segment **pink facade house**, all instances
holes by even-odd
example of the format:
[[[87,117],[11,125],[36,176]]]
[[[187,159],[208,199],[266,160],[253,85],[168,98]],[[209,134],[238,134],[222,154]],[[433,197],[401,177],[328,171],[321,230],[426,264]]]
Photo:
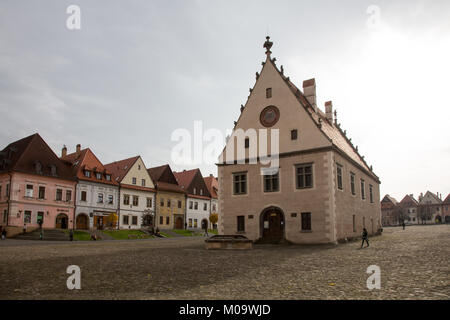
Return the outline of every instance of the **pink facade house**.
[[[38,133],[37,133],[10,144],[0,152],[0,225],[11,230],[20,229],[26,224],[29,231],[39,226],[39,220],[42,220],[42,228],[47,229],[59,228],[64,229],[73,228],[74,208],[74,201],[76,181],[72,176],[70,168],[60,160]]]

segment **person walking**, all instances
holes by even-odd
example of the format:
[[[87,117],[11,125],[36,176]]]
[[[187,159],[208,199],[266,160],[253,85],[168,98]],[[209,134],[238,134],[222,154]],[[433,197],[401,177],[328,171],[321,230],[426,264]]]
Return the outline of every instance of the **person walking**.
[[[4,240],[6,239],[6,235],[7,233],[6,228],[3,228],[1,232],[1,239]]]
[[[403,220],[402,225],[404,231],[405,229],[405,222]]]
[[[205,236],[209,237],[208,230],[208,224],[206,223],[204,223],[204,236]]]
[[[23,227],[23,233],[25,236],[27,229],[26,222]]]
[[[366,229],[367,228],[363,228],[362,237],[362,241],[361,248],[363,248],[364,242],[365,240],[367,244],[367,247],[369,247],[368,237],[368,233]]]
[[[70,241],[73,241],[73,238],[74,234],[73,229],[70,229],[69,235]]]

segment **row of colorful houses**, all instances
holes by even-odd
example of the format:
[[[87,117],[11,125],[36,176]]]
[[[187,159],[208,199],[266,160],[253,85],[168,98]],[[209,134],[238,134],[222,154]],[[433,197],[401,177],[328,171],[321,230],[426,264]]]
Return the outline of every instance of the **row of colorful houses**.
[[[425,194],[421,193],[417,201],[412,194],[406,195],[400,202],[388,194],[384,196],[381,202],[382,220],[383,226],[399,225],[403,222],[413,224],[450,223],[450,193],[443,201],[442,196],[438,191],[436,194],[428,191]]]
[[[103,165],[90,148],[81,149],[81,145],[77,145],[74,152],[68,153],[65,145],[59,158],[38,133],[11,143],[0,152],[0,225],[11,228],[38,227],[41,221],[43,228],[52,228],[90,230],[111,227],[122,229],[139,229],[145,227],[152,227],[162,229],[184,229],[217,228],[209,220],[210,214],[218,214],[218,182],[214,176],[203,177],[200,169],[186,170],[179,172],[173,172],[168,164],[156,167],[147,168],[141,156],[137,156]]]

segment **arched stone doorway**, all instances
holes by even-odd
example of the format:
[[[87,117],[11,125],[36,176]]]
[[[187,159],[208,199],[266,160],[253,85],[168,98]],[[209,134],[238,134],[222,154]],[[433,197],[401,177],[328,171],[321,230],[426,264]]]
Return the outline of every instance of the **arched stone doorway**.
[[[442,217],[439,215],[438,214],[435,218],[435,223],[439,223],[438,224],[442,223]]]
[[[55,228],[60,229],[67,229],[68,227],[68,216],[65,214],[61,213],[56,217]]]
[[[285,237],[285,224],[284,213],[280,208],[271,206],[265,209],[261,212],[260,219],[260,233],[262,242],[271,243],[279,243],[283,241]]]
[[[175,226],[176,229],[183,229],[183,219],[181,217],[177,217],[176,219]]]
[[[148,213],[143,215],[143,220],[142,225],[145,227],[153,227],[154,223],[153,225],[153,215],[152,215]]]
[[[79,214],[76,218],[76,229],[79,230],[88,230],[89,228],[89,219],[87,215],[85,214]]]
[[[207,219],[203,219],[201,225],[201,226],[203,230],[207,228],[208,227],[208,223]]]

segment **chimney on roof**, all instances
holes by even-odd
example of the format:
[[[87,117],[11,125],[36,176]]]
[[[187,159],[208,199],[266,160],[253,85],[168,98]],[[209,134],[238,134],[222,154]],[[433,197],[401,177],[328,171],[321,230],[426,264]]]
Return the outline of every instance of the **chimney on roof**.
[[[314,77],[313,79],[311,79],[303,81],[303,91],[305,96],[308,101],[312,106],[313,107],[315,112],[317,112],[316,95],[316,85]]]
[[[210,174],[210,177],[213,177],[213,174]]]
[[[65,144],[62,149],[61,156],[61,157],[65,157],[67,154],[67,148]]]
[[[332,101],[327,101],[329,102],[325,102],[325,109],[326,117],[327,121],[331,124],[333,124],[333,114]]]
[[[81,144],[77,144],[76,147],[76,155],[78,156],[80,154],[81,148]]]

